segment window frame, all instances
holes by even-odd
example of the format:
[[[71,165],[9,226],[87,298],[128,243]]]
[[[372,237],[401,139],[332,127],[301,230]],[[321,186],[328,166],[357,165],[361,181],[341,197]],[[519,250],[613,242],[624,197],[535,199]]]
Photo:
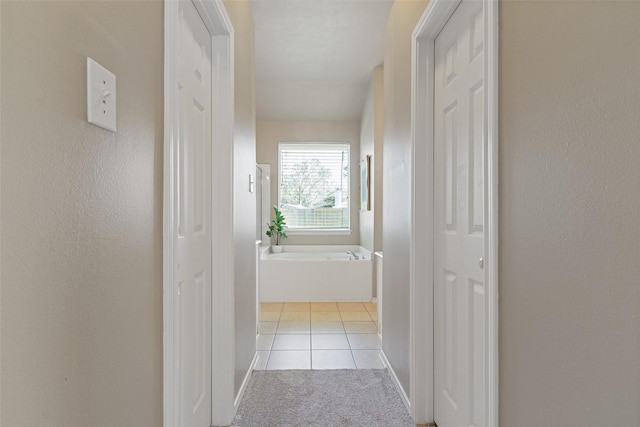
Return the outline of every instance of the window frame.
[[[352,151],[350,142],[342,141],[320,142],[321,141],[299,142],[301,141],[289,142],[282,141],[278,143],[277,174],[278,178],[277,187],[277,206],[281,210],[282,170],[281,162],[282,158],[282,147],[285,146],[293,147],[298,146],[302,149],[313,149],[314,147],[323,148],[333,145],[346,147],[349,157],[348,163],[349,167],[348,187],[349,191],[348,198],[348,223],[346,227],[295,227],[285,226],[287,235],[349,235],[354,231],[351,229],[352,201]]]

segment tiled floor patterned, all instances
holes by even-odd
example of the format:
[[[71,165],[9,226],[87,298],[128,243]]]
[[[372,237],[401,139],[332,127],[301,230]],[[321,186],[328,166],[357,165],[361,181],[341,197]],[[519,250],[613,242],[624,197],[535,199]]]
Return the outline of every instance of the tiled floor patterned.
[[[346,303],[306,303],[261,303],[260,316],[260,333],[257,337],[257,351],[258,359],[255,369],[260,370],[299,369],[385,369],[380,356],[380,343],[377,326],[377,308],[375,303],[366,302]]]

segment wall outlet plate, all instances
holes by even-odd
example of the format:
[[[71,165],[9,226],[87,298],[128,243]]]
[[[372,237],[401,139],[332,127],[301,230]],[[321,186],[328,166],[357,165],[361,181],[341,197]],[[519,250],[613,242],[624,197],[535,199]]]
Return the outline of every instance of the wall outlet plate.
[[[88,122],[114,132],[116,131],[116,76],[91,58],[87,57],[87,114]]]

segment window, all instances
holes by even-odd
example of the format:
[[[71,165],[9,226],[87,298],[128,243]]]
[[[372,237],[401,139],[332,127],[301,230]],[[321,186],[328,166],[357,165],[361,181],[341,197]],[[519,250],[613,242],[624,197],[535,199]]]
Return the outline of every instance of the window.
[[[279,203],[286,220],[288,231],[316,229],[324,230],[349,228],[350,212],[349,186],[350,188],[350,161],[349,144],[339,143],[279,143]]]

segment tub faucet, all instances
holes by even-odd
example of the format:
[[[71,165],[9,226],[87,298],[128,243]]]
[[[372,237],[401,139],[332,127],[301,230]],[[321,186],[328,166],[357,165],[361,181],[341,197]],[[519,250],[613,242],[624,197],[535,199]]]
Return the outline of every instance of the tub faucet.
[[[356,255],[351,251],[347,251],[347,254],[349,258],[349,260],[357,260],[359,259],[357,255]]]

